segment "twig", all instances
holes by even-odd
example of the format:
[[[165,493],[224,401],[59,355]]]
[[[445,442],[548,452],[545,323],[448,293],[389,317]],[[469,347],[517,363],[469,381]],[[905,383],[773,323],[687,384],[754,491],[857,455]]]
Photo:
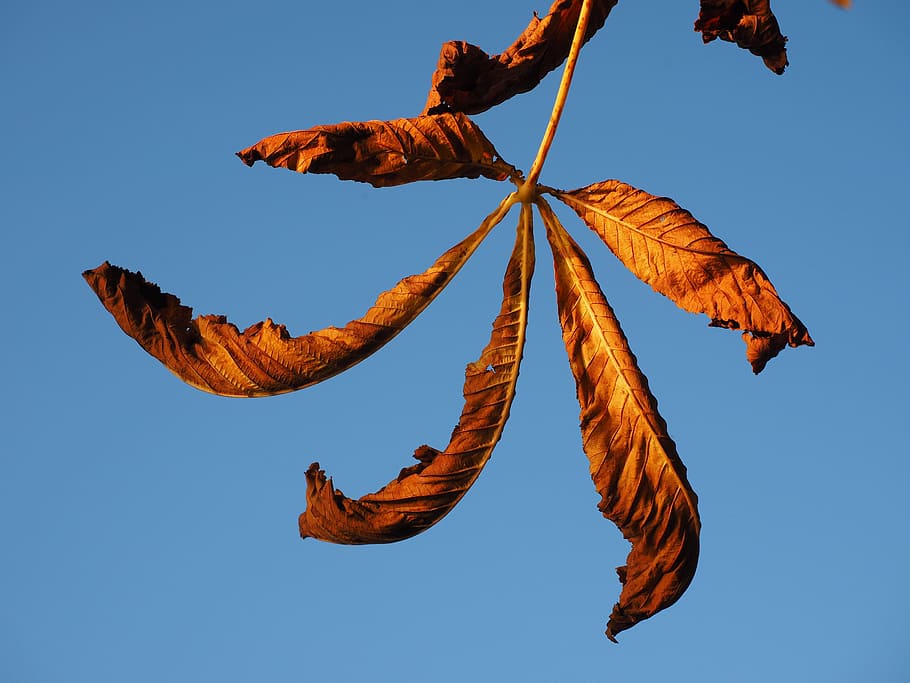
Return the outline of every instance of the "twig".
[[[540,175],[542,167],[554,138],[557,127],[563,111],[579,54],[586,32],[591,8],[592,0],[584,0],[580,12],[569,54],[567,58],[561,81],[544,135],[530,171],[519,193],[522,202],[531,201],[536,193],[534,188]]]

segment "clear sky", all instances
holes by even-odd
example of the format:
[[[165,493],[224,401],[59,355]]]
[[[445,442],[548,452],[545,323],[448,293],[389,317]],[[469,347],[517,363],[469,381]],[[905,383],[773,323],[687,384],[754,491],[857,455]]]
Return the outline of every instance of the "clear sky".
[[[602,630],[620,588],[613,568],[624,563],[629,546],[598,510],[578,432],[578,406],[557,323],[550,258],[540,225],[527,348],[511,419],[486,471],[456,509],[431,531],[397,545],[351,548],[298,539],[296,522],[305,505],[305,469],[317,459],[348,496],[376,490],[396,475],[421,443],[443,448],[460,412],[463,371],[486,343],[517,218],[512,213],[435,303],[390,346],[340,377],[290,396],[247,400],[216,398],[183,385],[121,332],[79,275],[105,260],[143,273],[201,313],[223,313],[242,328],[269,316],[297,335],[356,317],[399,278],[422,270],[476,226],[512,187],[489,180],[425,183],[388,189],[240,163],[233,153],[272,133],[349,120],[386,119],[419,114],[442,41],[462,38],[497,53],[547,4],[508,0],[343,2],[13,2],[0,8],[3,232],[3,448],[0,457],[0,680],[19,682],[608,680],[893,682],[910,680],[908,589],[907,304],[910,8],[902,0],[861,0],[847,13],[822,0],[774,3],[788,42],[791,66],[782,78],[730,43],[704,45],[692,29],[698,2],[622,0],[584,52],[542,183],[569,189],[613,177],[678,201],[736,250],[759,262],[816,340],[815,349],[788,349],[753,377],[737,334],[708,327],[630,276],[573,214],[560,213],[588,254],[657,398],[701,502],[702,554],[694,584],[677,604],[608,643]],[[553,73],[537,90],[474,118],[508,162],[529,169],[559,80]]]

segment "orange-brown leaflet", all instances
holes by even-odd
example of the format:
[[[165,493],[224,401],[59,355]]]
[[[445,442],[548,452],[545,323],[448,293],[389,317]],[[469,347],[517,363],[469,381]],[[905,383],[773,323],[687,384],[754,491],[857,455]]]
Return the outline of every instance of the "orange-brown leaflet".
[[[501,181],[519,172],[500,158],[496,150],[477,125],[462,113],[433,115],[387,121],[347,122],[269,136],[236,154],[250,167],[259,159],[274,167],[281,167],[303,173],[331,173],[342,179],[369,183],[375,187],[395,186],[420,180],[435,180],[485,177]]]
[[[770,0],[701,0],[701,7],[699,16],[695,23],[695,30],[702,33],[703,41],[707,43],[719,38],[725,41],[734,42],[739,46],[762,58],[767,67],[778,74],[782,74],[788,64],[786,45],[787,38],[782,35],[777,20],[770,9]]]
[[[307,387],[340,373],[366,358],[387,343],[422,312],[452,279],[490,231],[509,210],[505,201],[470,236],[443,254],[423,273],[407,277],[390,290],[381,294],[365,315],[341,328],[331,327],[299,337],[291,337],[283,325],[277,325],[269,319],[253,325],[241,332],[223,316],[206,315],[193,318],[191,308],[181,305],[177,297],[144,280],[141,273],[133,273],[107,263],[82,274],[123,330],[183,381],[204,391],[231,397],[255,397],[279,394]]]
[[[700,525],[695,494],[686,478],[686,471],[641,371],[613,312],[595,280],[587,258],[559,222],[543,199],[538,202],[554,257],[557,300],[564,341],[575,380],[580,407],[583,448],[589,460],[592,479],[602,498],[598,509],[616,524],[632,545],[626,566],[616,569],[623,587],[605,631],[609,639],[675,602],[690,584],[697,567]]]
[[[513,399],[525,337],[530,283],[534,262],[530,207],[523,205],[515,245],[503,282],[503,298],[500,313],[494,322],[490,340],[478,360],[467,366],[464,387],[464,408],[445,451],[422,445],[414,454],[419,463],[401,470],[397,478],[380,490],[356,500],[346,498],[314,463],[307,472],[307,509],[299,518],[300,535],[343,544],[388,543],[411,537],[427,529],[446,515],[468,490],[484,467],[501,435]]]
[[[616,180],[609,180],[568,192],[552,190],[553,194],[576,212],[632,273],[687,311],[707,314],[712,320],[711,325],[742,330],[747,347],[747,356],[756,374],[785,346],[814,345],[807,329],[779,297],[774,287],[757,264],[731,250],[690,214],[668,198],[654,196]]]
[[[437,67],[432,77],[432,83],[424,113],[456,111],[472,114],[482,112],[518,94],[531,90],[551,71],[559,66],[568,55],[582,4],[582,0],[556,0],[542,20],[535,13],[529,25],[506,51],[492,57],[475,45],[462,41],[448,41],[442,47]],[[594,0],[584,41],[589,40],[602,26],[617,0]]]

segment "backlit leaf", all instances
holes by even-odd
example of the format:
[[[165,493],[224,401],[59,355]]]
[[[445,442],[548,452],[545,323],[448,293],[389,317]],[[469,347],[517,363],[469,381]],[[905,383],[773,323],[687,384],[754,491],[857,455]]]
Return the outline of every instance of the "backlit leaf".
[[[770,0],[701,0],[701,8],[699,16],[695,23],[695,30],[701,32],[703,41],[707,43],[719,38],[725,41],[734,42],[739,46],[762,58],[766,66],[777,74],[782,74],[788,64],[786,49],[787,38],[782,35],[777,21],[770,9]]]
[[[350,322],[342,328],[331,327],[299,337],[291,337],[283,325],[277,325],[269,319],[253,325],[241,332],[223,316],[206,315],[193,318],[191,308],[182,305],[176,296],[166,293],[137,274],[106,263],[82,274],[124,331],[182,380],[201,390],[225,396],[250,397],[280,394],[310,386],[346,370],[378,350],[418,316],[454,277],[490,231],[509,210],[505,200],[474,233],[442,255],[424,272],[404,279],[389,291],[382,293],[362,318]]]
[[[539,204],[554,258],[558,311],[581,410],[582,445],[590,463],[590,472],[596,488],[601,495],[600,511],[617,525],[632,545],[626,566],[616,569],[623,587],[618,603],[614,607],[605,633],[613,641],[618,633],[676,602],[693,578],[698,560],[700,523],[697,508],[697,498],[686,478],[686,471],[641,371],[614,314],[595,280],[586,256],[559,223],[549,206],[541,200]]]
[[[345,497],[315,462],[307,471],[307,509],[299,518],[300,535],[343,544],[386,543],[411,537],[432,526],[450,511],[476,480],[502,433],[513,400],[523,350],[528,310],[528,296],[534,261],[530,208],[523,204],[515,246],[503,281],[503,299],[500,313],[494,322],[490,340],[478,360],[467,366],[464,387],[464,406],[459,421],[444,452],[422,445],[413,455],[420,463],[402,470],[396,479],[379,491],[354,500]]]
[[[472,114],[484,111],[516,95],[531,90],[551,71],[564,62],[568,55],[582,4],[582,0],[556,0],[542,20],[535,13],[529,25],[509,48],[501,54],[491,56],[475,45],[462,41],[450,41],[443,44],[424,113],[456,111]],[[594,0],[584,40],[589,40],[602,26],[617,0]]]
[[[609,180],[568,192],[552,190],[553,194],[573,209],[623,263],[635,275],[687,311],[707,314],[711,319],[711,325],[742,330],[749,360],[756,374],[785,346],[814,345],[807,329],[780,298],[768,278],[757,264],[731,250],[690,214],[668,198],[654,196],[616,180]]]
[[[375,187],[395,186],[420,180],[435,180],[485,177],[502,181],[518,173],[515,168],[501,159],[493,146],[476,124],[463,114],[442,114],[387,121],[349,122],[318,126],[305,130],[272,135],[236,154],[250,167],[259,159],[274,167],[281,167],[303,173],[331,173],[342,179],[369,183]]]

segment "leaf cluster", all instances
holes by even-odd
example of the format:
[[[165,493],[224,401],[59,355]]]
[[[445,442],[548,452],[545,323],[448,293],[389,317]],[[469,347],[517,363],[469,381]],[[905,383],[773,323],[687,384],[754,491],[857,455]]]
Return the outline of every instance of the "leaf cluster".
[[[83,276],[123,330],[183,381],[208,393],[238,397],[270,396],[309,387],[348,369],[388,343],[433,301],[515,204],[520,206],[515,243],[504,274],[501,306],[485,349],[465,370],[463,409],[447,446],[441,450],[423,444],[414,451],[416,463],[404,468],[387,486],[357,499],[347,498],[314,462],[307,472],[307,507],[299,520],[300,536],[345,544],[388,543],[417,535],[443,518],[475,482],[501,436],[513,402],[526,333],[529,290],[535,263],[532,206],[539,212],[552,253],[559,319],[580,406],[582,439],[603,515],[615,523],[633,546],[624,566],[617,569],[623,590],[606,626],[609,639],[676,601],[691,582],[697,565],[700,525],[697,498],[646,380],[584,253],[558,220],[545,196],[569,206],[632,273],[685,310],[708,315],[712,326],[741,331],[753,371],[758,374],[783,348],[814,344],[809,334],[756,263],[734,251],[672,199],[656,196],[617,180],[603,180],[567,192],[536,182],[564,103],[579,50],[604,25],[617,0],[556,0],[545,17],[536,16],[504,52],[492,55],[462,40],[444,43],[423,112],[415,117],[383,121],[345,122],[272,135],[237,153],[248,166],[258,161],[302,173],[327,173],[382,188],[426,180],[482,177],[516,186],[471,234],[436,259],[425,271],[407,277],[380,295],[363,316],[344,325],[295,336],[269,318],[242,331],[222,316],[198,315],[142,276],[106,262]],[[528,176],[503,159],[470,115],[482,112],[534,87],[564,61],[567,65],[544,141]],[[781,74],[787,64],[785,41],[767,0],[703,0],[695,27],[706,43],[721,38],[759,55],[770,69]]]

